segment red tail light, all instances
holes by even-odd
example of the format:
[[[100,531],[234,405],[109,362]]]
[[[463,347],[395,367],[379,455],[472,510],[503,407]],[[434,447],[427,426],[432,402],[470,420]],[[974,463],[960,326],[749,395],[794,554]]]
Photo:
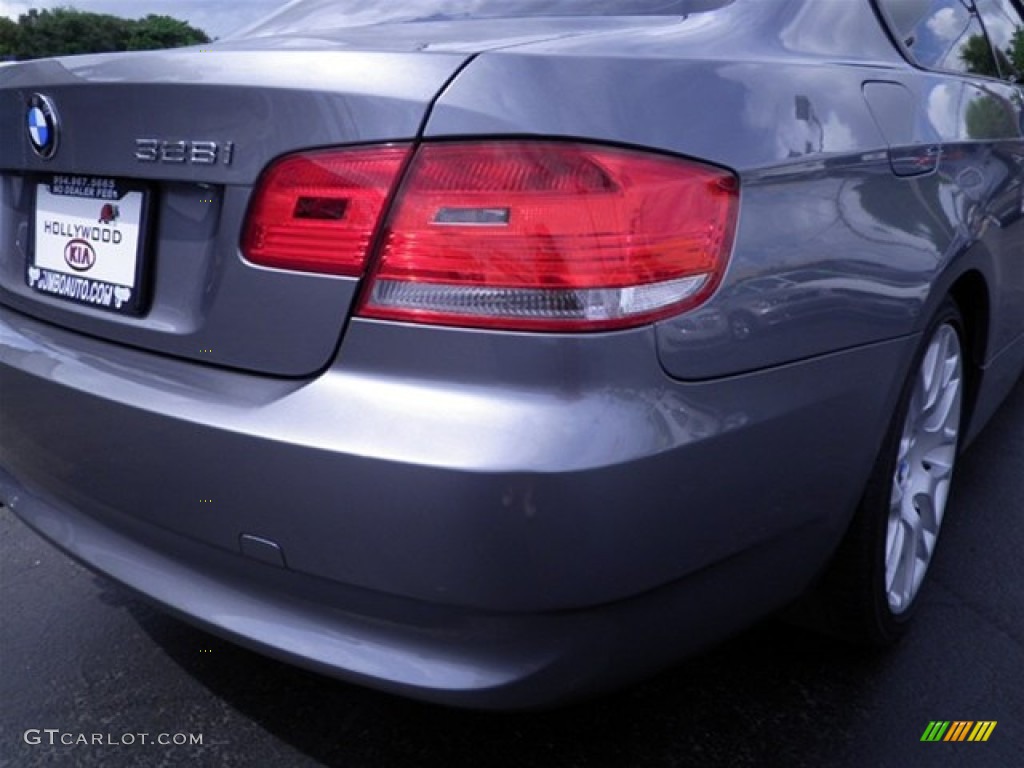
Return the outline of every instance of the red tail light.
[[[327,151],[291,156],[272,165],[261,180],[250,211],[242,243],[243,254],[253,263],[276,268],[354,276],[363,275],[373,237],[377,231],[388,200],[411,150],[404,145]]]
[[[724,171],[666,156],[582,144],[524,141],[425,144],[416,151],[397,193],[392,190],[409,155],[407,147],[341,151],[292,157],[272,167],[257,194],[242,247],[251,261],[269,266],[352,275],[361,274],[390,194],[396,195],[359,313],[363,316],[412,322],[519,330],[594,330],[635,326],[680,312],[704,302],[718,284],[726,267],[736,221],[738,187],[735,177]]]
[[[426,145],[418,150],[399,193],[361,315],[387,319],[510,329],[583,330],[632,326],[678,312],[705,299],[721,279],[731,244],[738,194],[734,177],[722,171],[663,156],[587,145],[525,141]]]

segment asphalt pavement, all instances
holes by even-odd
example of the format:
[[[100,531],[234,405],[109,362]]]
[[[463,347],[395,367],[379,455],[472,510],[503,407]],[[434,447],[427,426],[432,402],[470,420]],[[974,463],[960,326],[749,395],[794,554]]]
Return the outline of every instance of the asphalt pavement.
[[[552,712],[509,715],[466,712],[406,701],[320,677],[240,649],[167,616],[130,593],[78,566],[37,538],[6,509],[0,509],[0,768],[40,766],[251,766],[442,767],[698,766],[705,768],[828,766],[927,768],[939,766],[1021,767],[1024,757],[1024,381],[958,466],[955,495],[915,627],[896,649],[879,652],[852,649],[777,620],[766,621],[721,646],[647,682],[603,698]],[[986,743],[920,741],[931,721],[996,721]]]

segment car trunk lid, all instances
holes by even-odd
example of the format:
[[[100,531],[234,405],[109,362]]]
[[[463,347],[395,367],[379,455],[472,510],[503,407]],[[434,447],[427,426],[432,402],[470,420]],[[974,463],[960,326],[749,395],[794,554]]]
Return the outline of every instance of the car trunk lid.
[[[411,142],[418,138],[434,101],[476,53],[547,40],[618,33],[624,28],[678,23],[676,18],[577,17],[430,22],[236,39],[193,49],[51,59],[0,67],[0,134],[14,139],[0,143],[0,303],[33,316],[103,339],[211,364],[283,376],[308,376],[325,367],[333,356],[360,289],[360,277],[317,274],[256,266],[244,259],[240,245],[254,189],[268,166],[282,156],[321,148]],[[138,262],[133,291],[96,288],[79,271],[103,256],[103,238],[122,237],[124,253],[132,251],[135,241],[117,228],[138,229]],[[42,158],[31,144],[51,108],[59,126],[59,143],[51,159]]]
[[[53,323],[116,342],[214,364],[284,376],[309,375],[330,361],[358,288],[358,279],[258,268],[244,260],[238,246],[252,191],[267,163],[282,155],[317,147],[410,141],[416,137],[434,98],[467,58],[465,54],[420,55],[398,52],[334,51],[220,51],[196,50],[47,60],[0,68],[0,135],[12,138],[0,143],[0,303]],[[109,252],[116,238],[125,254],[133,248],[139,237],[137,273],[129,297],[127,274],[105,274],[97,281],[82,279],[98,256]],[[56,150],[48,160],[32,149],[33,140],[49,139],[44,112],[59,122]]]

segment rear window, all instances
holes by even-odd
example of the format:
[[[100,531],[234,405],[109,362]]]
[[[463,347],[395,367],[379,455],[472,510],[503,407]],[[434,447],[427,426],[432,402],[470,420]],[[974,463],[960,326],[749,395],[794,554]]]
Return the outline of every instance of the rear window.
[[[965,54],[980,52],[966,51],[972,40],[979,41],[973,44],[983,54],[987,47],[981,26],[961,0],[883,0],[882,5],[889,13],[904,45],[917,63],[924,67],[963,72],[970,71],[971,67]],[[994,59],[990,63],[994,69]]]
[[[1024,73],[1024,22],[1021,15],[1009,0],[977,0],[976,5],[995,53],[1001,75],[1007,79],[1019,81]]]
[[[255,37],[307,33],[332,29],[391,23],[440,22],[453,20],[536,17],[595,16],[682,16],[727,5],[734,0],[380,0],[376,2],[364,0],[295,0],[264,20],[238,33],[238,37]]]
[[[911,59],[921,67],[998,78],[1013,79],[1019,75],[1024,54],[1024,32],[1016,0],[922,0],[877,0],[894,33]]]

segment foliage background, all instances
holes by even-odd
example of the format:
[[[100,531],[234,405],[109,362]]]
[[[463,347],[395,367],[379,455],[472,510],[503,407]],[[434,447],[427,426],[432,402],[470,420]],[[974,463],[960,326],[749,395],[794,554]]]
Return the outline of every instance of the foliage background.
[[[170,16],[150,15],[138,20],[80,11],[72,7],[63,7],[50,10],[32,10],[20,16],[17,22],[0,16],[0,60],[11,59],[21,60],[75,54],[167,48],[206,43],[211,42],[206,33]]]

